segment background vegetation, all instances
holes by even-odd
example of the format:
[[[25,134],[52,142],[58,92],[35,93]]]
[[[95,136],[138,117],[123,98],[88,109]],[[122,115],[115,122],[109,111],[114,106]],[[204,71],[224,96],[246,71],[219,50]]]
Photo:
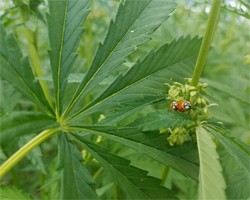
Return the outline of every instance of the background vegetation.
[[[69,138],[60,133],[49,138],[43,143],[32,151],[1,179],[0,197],[24,199],[54,199],[72,197],[77,194],[76,189],[78,185],[89,185],[92,190],[94,184],[97,195],[103,199],[109,199],[136,198],[136,194],[126,194],[126,187],[113,180],[116,173],[119,181],[123,184],[135,184],[135,180],[126,181],[126,176],[130,173],[141,179],[148,178],[148,182],[143,185],[138,184],[138,188],[146,186],[150,188],[146,193],[152,194],[151,199],[157,198],[156,193],[165,194],[183,199],[193,199],[198,197],[198,187],[197,178],[198,170],[194,167],[189,169],[169,167],[164,162],[159,162],[160,158],[153,158],[154,149],[147,148],[137,149],[136,145],[140,144],[140,137],[138,143],[127,145],[120,145],[121,141],[116,141],[111,137],[117,134],[114,130],[105,129],[105,133],[110,133],[110,137],[105,138],[101,131],[97,126],[79,135],[73,135],[78,143],[68,142]],[[245,150],[247,157],[241,157],[249,167],[250,119],[249,105],[250,99],[250,65],[249,14],[249,3],[245,1],[223,2],[220,19],[210,52],[207,59],[201,81],[208,83],[208,98],[219,105],[211,108],[211,114],[214,122],[222,122],[227,133],[222,132],[222,136],[228,137],[227,134],[240,140],[235,140],[236,146],[228,142],[229,150],[219,143],[217,147],[225,177],[231,177],[232,168],[237,168],[234,172],[234,179],[226,179],[227,187],[226,194],[228,198],[238,198],[245,199],[249,198],[248,188],[249,184],[249,168],[245,175],[241,170],[242,164],[236,165],[232,157],[228,156],[228,152],[232,152],[234,148],[240,146]],[[37,79],[44,82],[50,95],[53,90],[52,75],[48,50],[53,42],[49,40],[48,24],[46,14],[48,10],[48,1],[23,0],[1,1],[0,20],[8,34],[13,33],[24,56],[28,56],[33,69]],[[2,163],[42,130],[54,127],[54,120],[39,112],[41,108],[29,100],[2,76],[0,85],[1,111],[1,146],[0,159]],[[141,46],[135,46],[135,52],[129,54],[125,63],[119,66],[118,70],[113,70],[105,80],[92,93],[82,100],[85,105],[89,103],[103,92],[107,85],[110,85],[118,74],[123,74],[140,59],[144,58],[152,48],[156,50],[163,45],[186,35],[197,36],[203,36],[211,2],[178,0],[176,9],[169,19],[165,22],[150,36],[153,40],[147,41]],[[75,89],[88,69],[98,48],[98,43],[104,40],[111,18],[115,18],[119,2],[114,0],[94,0],[91,5],[91,11],[84,23],[85,31],[79,42],[78,55],[68,79],[70,87],[66,92],[63,102],[70,102]],[[115,120],[107,125],[115,124],[119,127],[124,127],[139,118],[160,109],[167,109],[169,102],[165,101],[161,101],[147,105],[142,109],[120,120]],[[198,166],[197,150],[194,143],[185,143],[184,145],[175,147],[171,153]],[[94,125],[108,113],[96,112],[80,121],[85,125]],[[86,181],[69,179],[70,174],[74,174],[74,170],[79,170],[78,175]],[[186,72],[182,72],[182,67],[174,72],[181,75],[178,81],[184,80]],[[154,142],[164,140],[167,146],[166,136],[160,135]],[[96,194],[82,191],[90,198],[97,198]],[[135,133],[121,129],[119,134],[126,135]],[[194,54],[198,52],[198,38],[197,45],[194,39]],[[156,190],[160,184],[169,190]],[[234,151],[233,155],[242,155],[239,149]],[[218,143],[228,141],[217,137]],[[75,162],[74,166],[69,164],[68,160]],[[77,112],[81,104],[72,111]],[[81,167],[80,162],[84,162],[85,168]],[[114,172],[106,173],[107,168]],[[233,9],[230,4],[235,5],[237,9]],[[82,133],[81,129],[74,133]],[[153,151],[145,154],[145,150]],[[66,185],[61,184],[63,178]],[[188,119],[179,117],[183,121]],[[67,169],[64,175],[63,168]],[[184,43],[183,47],[188,48]]]

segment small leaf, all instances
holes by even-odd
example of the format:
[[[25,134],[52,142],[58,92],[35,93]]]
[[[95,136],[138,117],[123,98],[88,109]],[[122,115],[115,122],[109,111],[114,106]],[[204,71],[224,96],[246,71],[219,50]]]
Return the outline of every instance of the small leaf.
[[[150,113],[148,114],[144,117],[142,117],[136,120],[132,123],[127,126],[136,127],[137,127],[143,131],[145,131],[158,130],[162,128],[166,128],[178,126],[181,126],[192,122],[192,120],[186,115],[182,113],[179,113],[175,111],[172,111],[168,109],[165,109],[161,110],[156,110],[156,112]]]
[[[69,109],[78,101],[80,97],[83,98],[86,94],[106,77],[110,71],[114,69],[123,63],[125,58],[129,55],[134,52],[137,46],[149,40],[149,35],[155,31],[169,16],[171,12],[173,12],[175,5],[174,0],[126,0],[124,4],[120,3],[115,22],[111,20],[108,32],[105,39],[104,43],[99,45],[99,47],[90,67],[89,70],[81,83],[76,93],[73,98]]]
[[[78,200],[85,199],[99,199],[93,187],[95,183],[94,182],[86,167],[84,166],[83,161],[82,155],[73,143],[67,139],[66,133],[61,133],[60,137],[59,146],[60,167],[62,167],[61,191],[61,199],[75,199],[73,200],[80,199]]]
[[[1,23],[0,25],[0,64],[1,62],[0,69],[0,76],[14,86],[19,90],[43,110],[51,115],[53,114],[53,111],[46,99],[40,84],[35,78],[31,68],[27,57],[23,57],[22,53],[17,43],[13,34],[7,35]]]
[[[6,117],[2,117],[0,121],[0,145],[2,146],[6,146],[14,142],[20,137],[24,135],[40,132],[40,131],[53,127],[57,125],[55,119],[51,118],[44,114],[43,113],[27,111],[23,111],[21,112],[13,112],[7,116]]]
[[[185,143],[184,145],[175,147],[170,146],[166,140],[166,134],[159,134],[159,132],[149,132],[141,133],[138,129],[134,128],[120,128],[116,127],[94,126],[78,126],[76,127],[71,127],[78,130],[83,131],[102,136],[116,142],[133,149],[154,159],[165,165],[169,166],[173,168],[183,174],[189,176],[197,181],[198,175],[198,156],[196,146],[190,143]]]
[[[129,161],[114,155],[107,153],[107,150],[99,146],[93,144],[85,140],[83,137],[74,135],[79,140],[77,140],[87,151],[91,153],[94,158],[98,160],[103,167],[109,172],[112,177],[120,186],[129,199],[176,199],[170,190],[160,186],[162,180],[149,176],[147,176],[148,172],[135,167],[129,165]]]
[[[67,83],[67,78],[69,74],[73,64],[76,58],[76,54],[75,52],[78,46],[83,30],[82,25],[86,18],[88,14],[91,1],[89,0],[62,0],[58,1],[51,0],[49,3],[49,13],[47,17],[49,33],[49,37],[51,50],[49,51],[52,73],[54,85],[56,102],[57,109],[59,113],[61,113],[64,94]]]
[[[207,131],[207,130],[201,127],[198,127],[196,133],[198,148],[200,162],[199,183],[199,199],[226,199],[225,191],[226,187],[224,178],[222,174],[222,169],[221,165],[219,161],[219,156],[216,150],[216,146],[211,136]]]

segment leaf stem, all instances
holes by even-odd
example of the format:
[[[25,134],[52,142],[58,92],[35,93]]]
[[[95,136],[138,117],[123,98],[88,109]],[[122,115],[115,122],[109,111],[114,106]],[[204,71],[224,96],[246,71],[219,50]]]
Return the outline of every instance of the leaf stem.
[[[191,85],[193,86],[197,86],[199,79],[203,70],[203,67],[205,63],[208,53],[209,48],[213,38],[218,21],[219,17],[221,0],[214,0],[211,9],[209,16],[208,22],[206,28],[205,33],[201,46],[198,56],[194,71],[193,76],[191,81]]]
[[[0,166],[0,178],[1,178],[13,167],[27,154],[36,147],[60,129],[59,127],[55,127],[57,128],[53,128],[46,130],[45,130],[38,135],[32,139],[22,147],[5,162]]]
[[[36,77],[40,77],[43,76],[43,73],[42,73],[40,60],[35,42],[34,32],[30,30],[26,27],[24,27],[24,33],[26,37],[28,45],[29,54],[34,72]],[[44,80],[39,80],[41,86],[45,96],[50,106],[53,107],[52,99],[47,85]],[[20,9],[20,11],[21,17],[24,22],[27,20],[26,12],[22,6]]]

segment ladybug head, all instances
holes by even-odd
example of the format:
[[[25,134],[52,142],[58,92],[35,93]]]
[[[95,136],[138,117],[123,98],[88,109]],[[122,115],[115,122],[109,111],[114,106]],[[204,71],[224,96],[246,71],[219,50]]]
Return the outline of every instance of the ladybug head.
[[[191,109],[191,103],[187,101],[185,101],[183,107],[186,111],[187,110]]]

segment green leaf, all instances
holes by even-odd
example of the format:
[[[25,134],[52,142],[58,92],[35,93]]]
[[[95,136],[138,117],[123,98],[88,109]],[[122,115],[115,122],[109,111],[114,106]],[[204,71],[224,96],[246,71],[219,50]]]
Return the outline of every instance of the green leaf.
[[[150,176],[147,176],[148,172],[135,167],[129,165],[129,161],[117,156],[107,153],[107,150],[101,147],[91,143],[87,141],[81,136],[74,135],[79,140],[77,140],[87,151],[91,153],[94,158],[98,160],[103,167],[109,172],[112,177],[119,185],[127,196],[128,199],[176,199],[170,190],[161,186],[161,180]]]
[[[127,56],[134,52],[137,46],[149,40],[149,35],[155,31],[169,16],[173,11],[175,7],[175,4],[173,0],[126,0],[125,4],[120,4],[115,21],[111,21],[108,31],[103,44],[100,44],[89,70],[80,85],[69,107],[70,110],[74,104],[78,101],[81,96],[83,97],[90,92],[91,89],[93,88],[105,78],[111,70],[122,64]]]
[[[226,189],[227,199],[249,199],[250,195],[249,187],[250,183],[249,177],[250,177],[249,171],[248,171],[243,167],[239,164],[238,160],[234,157],[219,143],[218,148],[218,152],[220,156],[221,164],[223,168],[223,173],[226,183],[227,187]]]
[[[2,185],[0,187],[0,199],[3,200],[31,200],[31,198],[27,195],[29,194],[25,194],[23,191],[16,189],[18,188]]]
[[[145,131],[158,130],[162,128],[167,128],[171,127],[180,126],[191,123],[192,121],[186,114],[175,112],[177,111],[172,111],[168,109],[165,109],[161,110],[156,110],[156,112],[150,113],[145,116],[140,118],[136,120],[132,123],[127,126],[136,127],[138,127],[140,130]]]
[[[49,128],[57,126],[57,124],[54,118],[49,117],[43,113],[27,111],[22,111],[24,112],[13,112],[7,116],[6,117],[2,117],[0,121],[0,145],[4,147],[10,144],[20,137],[24,135],[35,133],[37,133],[46,129]]]
[[[249,162],[250,156],[250,150],[249,146],[238,139],[231,136],[220,129],[215,127],[216,126],[211,127],[211,125],[205,127],[220,143],[230,155],[234,157],[234,158],[241,167],[250,174]]]
[[[219,156],[216,150],[216,146],[211,136],[208,132],[207,130],[200,126],[197,129],[196,135],[197,139],[198,149],[200,162],[199,181],[199,199],[226,199],[225,191],[226,187],[224,178],[222,174],[222,169],[221,165],[219,161]]]
[[[7,35],[3,26],[0,23],[0,64],[1,62],[0,69],[0,76],[14,86],[19,90],[43,110],[51,115],[53,111],[46,99],[40,84],[35,78],[31,68],[27,57],[23,57],[22,53],[13,34]]]
[[[77,130],[83,131],[102,136],[120,144],[124,145],[150,157],[158,161],[163,164],[171,167],[183,174],[191,177],[196,180],[198,179],[198,156],[196,146],[190,143],[186,143],[181,146],[176,146],[174,147],[170,146],[166,140],[166,134],[160,134],[157,132],[147,132],[141,133],[138,129],[134,128],[120,128],[116,127],[94,126],[79,126],[77,127],[72,127],[72,130],[76,129]]]
[[[90,0],[59,0],[61,1],[53,0],[49,0],[49,14],[47,15],[49,34],[49,38],[51,50],[49,51],[52,73],[54,85],[56,102],[57,111],[61,114],[62,107],[63,102],[62,102],[67,83],[67,78],[69,74],[73,64],[76,58],[76,54],[75,52],[78,46],[83,30],[82,25],[88,15],[91,2]]]
[[[92,113],[109,109],[112,109],[111,113],[115,116],[120,115],[126,116],[131,113],[130,110],[136,111],[144,106],[157,101],[165,99],[167,95],[165,83],[169,83],[173,80],[182,82],[184,77],[189,77],[191,74],[191,70],[198,53],[199,46],[201,41],[197,37],[192,39],[188,37],[184,38],[180,38],[178,41],[174,41],[169,44],[164,45],[155,52],[151,51],[144,59],[133,66],[124,76],[120,76],[101,94],[90,103],[72,117],[74,118],[91,114]]]
[[[95,192],[94,187],[94,182],[86,167],[85,167],[83,163],[83,159],[81,154],[77,148],[72,142],[67,139],[66,133],[62,133],[60,136],[59,145],[60,167],[62,167],[61,190],[61,199],[75,199],[73,200],[80,199],[100,199]]]
[[[245,104],[246,104],[250,105],[249,98],[249,97],[247,94],[247,92],[241,92],[243,91],[247,91],[247,84],[248,80],[246,79],[239,79],[238,77],[237,81],[233,81],[229,86],[228,83],[222,83],[222,81],[218,82],[212,81],[207,79],[203,79],[204,81],[205,82],[209,84],[209,87],[211,87],[215,90],[219,91],[220,93],[225,94],[230,97],[232,97]],[[241,91],[237,88],[241,88],[242,89]],[[233,76],[232,79],[233,80],[234,80]]]

